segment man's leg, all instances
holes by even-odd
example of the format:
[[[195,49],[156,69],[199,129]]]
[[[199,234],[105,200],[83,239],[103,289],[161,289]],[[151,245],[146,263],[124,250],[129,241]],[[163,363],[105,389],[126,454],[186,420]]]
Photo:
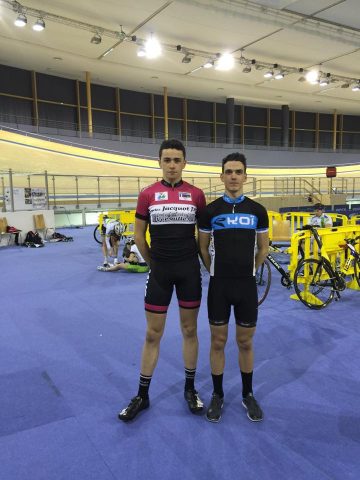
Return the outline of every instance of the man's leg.
[[[180,314],[180,319],[181,329],[183,337],[183,352],[184,364],[187,368],[191,370],[196,369],[197,364],[198,352],[197,322],[199,308],[189,309],[179,308]]]
[[[149,398],[148,394],[153,372],[157,364],[160,348],[160,342],[164,331],[166,319],[166,314],[158,314],[146,311],[147,328],[145,340],[142,352],[141,363],[141,369],[138,393],[130,402],[128,406],[119,413],[118,418],[126,422],[133,419],[141,411],[149,407]]]
[[[241,373],[243,389],[242,393],[243,399],[242,404],[248,411],[247,415],[250,420],[255,421],[260,421],[263,417],[263,412],[255,399],[253,393],[252,383],[254,359],[253,346],[253,337],[255,333],[256,327],[248,328],[237,325],[236,328],[236,339],[239,350],[239,365]]]
[[[105,267],[107,266],[98,266],[97,269],[99,271],[108,272],[112,272],[117,271],[123,269],[128,269],[128,264],[124,263],[118,263],[111,266]]]
[[[185,370],[185,381],[184,396],[189,408],[192,413],[202,413],[204,405],[195,388],[195,377],[197,364],[198,352],[197,320],[199,308],[188,309],[180,307],[180,322],[183,339],[183,355]]]
[[[111,266],[109,265],[108,256],[108,252],[105,237],[103,234],[102,239],[102,252],[104,257],[103,266],[106,267]]]
[[[228,324],[223,325],[210,325],[211,335],[210,362],[213,384],[213,392],[211,401],[208,409],[206,415],[207,420],[214,422],[218,422],[221,417],[221,412],[223,405],[224,394],[223,389],[223,374],[225,366],[225,347],[228,336]]]
[[[160,342],[164,332],[166,318],[166,314],[159,314],[146,311],[147,328],[146,335],[142,353],[141,364],[141,373],[151,378],[157,364],[160,348]]]

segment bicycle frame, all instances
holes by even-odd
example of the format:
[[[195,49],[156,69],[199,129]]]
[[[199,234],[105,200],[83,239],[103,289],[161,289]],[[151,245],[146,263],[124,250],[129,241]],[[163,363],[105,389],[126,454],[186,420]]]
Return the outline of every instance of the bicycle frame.
[[[292,284],[292,282],[289,275],[281,266],[270,253],[266,256],[269,261],[281,275],[281,284],[285,287],[289,289],[291,288]]]

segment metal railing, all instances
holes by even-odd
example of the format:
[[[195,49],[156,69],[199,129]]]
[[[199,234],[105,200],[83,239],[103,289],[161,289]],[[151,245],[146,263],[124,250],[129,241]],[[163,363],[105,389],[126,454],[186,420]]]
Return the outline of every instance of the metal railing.
[[[98,208],[133,207],[136,203],[139,192],[146,186],[161,179],[160,177],[110,176],[78,175],[62,175],[45,172],[41,174],[14,173],[11,169],[5,172],[0,172],[0,208],[4,211],[16,211],[16,195],[24,189],[43,189],[46,197],[46,208],[53,209],[66,207],[79,209],[85,207]],[[299,196],[303,198],[305,204],[310,197],[315,201],[321,201],[322,195],[332,195],[351,198],[360,198],[360,177],[344,178],[291,177],[283,178],[272,177],[262,178],[249,177],[244,187],[244,194],[253,198],[268,197],[290,197]],[[208,201],[212,201],[223,192],[224,187],[219,177],[190,177],[185,175],[184,180],[197,186],[203,190]]]

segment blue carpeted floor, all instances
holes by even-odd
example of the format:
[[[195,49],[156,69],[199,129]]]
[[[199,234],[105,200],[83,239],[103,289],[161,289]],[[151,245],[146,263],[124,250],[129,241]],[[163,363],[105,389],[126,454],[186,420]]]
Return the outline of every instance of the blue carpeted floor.
[[[227,347],[227,363],[224,377],[225,405],[221,423],[212,424],[187,412],[183,397],[183,365],[176,303],[172,302],[158,366],[151,385],[151,408],[130,425],[117,421],[116,414],[137,391],[140,355],[145,329],[143,302],[145,275],[97,272],[96,267],[102,260],[100,247],[94,242],[90,228],[62,231],[74,237],[74,242],[49,244],[40,249],[13,247],[0,249],[1,280],[0,395],[0,474],[1,480],[53,480],[218,479],[227,478],[293,480],[358,479],[360,470],[360,292],[345,291],[340,302],[334,302],[322,312],[312,311],[290,299],[275,271],[269,297],[261,307],[256,342],[255,392],[265,411],[265,420],[257,425],[249,422],[241,405],[241,389],[233,327]],[[209,402],[212,388],[208,358],[209,334],[205,301],[199,316],[200,357],[198,365],[197,385],[202,397]],[[204,294],[209,280],[204,276]]]

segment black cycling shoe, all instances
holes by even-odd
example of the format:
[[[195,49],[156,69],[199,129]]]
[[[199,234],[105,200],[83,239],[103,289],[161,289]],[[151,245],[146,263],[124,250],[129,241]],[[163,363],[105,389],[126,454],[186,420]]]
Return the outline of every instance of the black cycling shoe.
[[[251,392],[242,400],[242,404],[247,411],[247,416],[251,421],[255,422],[263,420],[263,413],[258,403]]]
[[[204,405],[198,394],[196,390],[185,390],[184,393],[184,397],[188,405],[190,411],[195,414],[200,413],[204,410]]]
[[[220,421],[224,402],[224,398],[219,396],[217,393],[213,393],[212,396],[211,401],[206,413],[206,418],[208,421],[216,423]]]
[[[150,398],[143,398],[139,396],[134,396],[131,400],[128,406],[121,411],[118,415],[119,419],[125,422],[133,420],[136,416],[137,414],[143,410],[148,408],[150,404],[149,399]]]

